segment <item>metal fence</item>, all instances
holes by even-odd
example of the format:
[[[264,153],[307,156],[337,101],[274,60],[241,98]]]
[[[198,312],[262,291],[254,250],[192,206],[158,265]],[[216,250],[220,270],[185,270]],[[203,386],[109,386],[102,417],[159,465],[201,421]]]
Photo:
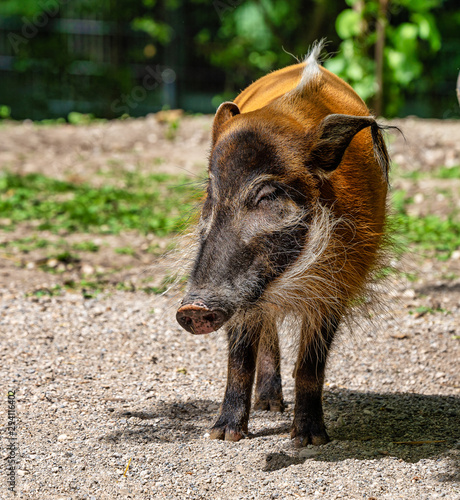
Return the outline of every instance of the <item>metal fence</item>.
[[[115,7],[115,0],[105,0],[98,13],[86,13],[76,9],[75,4],[61,2],[56,9],[34,17],[18,19],[14,18],[0,20],[0,104],[8,104],[12,109],[12,117],[19,119],[26,118],[37,119],[66,116],[71,110],[108,117],[119,116],[124,113],[134,116],[146,114],[166,106],[174,107],[178,104],[177,99],[175,69],[164,63],[165,55],[160,52],[152,59],[145,58],[145,47],[152,47],[150,39],[144,33],[131,31],[127,20],[117,20],[112,17],[110,6]]]

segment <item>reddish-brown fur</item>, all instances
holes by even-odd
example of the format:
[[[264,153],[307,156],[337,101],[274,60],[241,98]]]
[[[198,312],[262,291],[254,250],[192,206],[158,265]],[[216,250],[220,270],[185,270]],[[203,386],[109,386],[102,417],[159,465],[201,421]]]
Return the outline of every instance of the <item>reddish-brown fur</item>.
[[[280,139],[280,146],[284,151],[284,157],[291,161],[289,173],[292,178],[303,178],[309,197],[323,200],[322,204],[329,207],[337,219],[342,218],[352,223],[341,225],[338,234],[340,241],[335,244],[347,245],[347,258],[335,272],[334,290],[323,289],[323,295],[341,295],[344,308],[362,291],[369,271],[375,263],[382,240],[385,221],[387,182],[374,153],[372,133],[369,127],[357,133],[347,148],[338,169],[318,183],[313,184],[310,174],[292,153],[292,143],[284,144]],[[273,130],[289,129],[293,137],[298,137],[297,149],[310,147],[304,144],[305,131],[313,129],[327,116],[333,113],[357,116],[371,116],[365,104],[349,85],[323,67],[318,67],[320,73],[303,91],[286,100],[286,94],[293,91],[299,82],[306,63],[301,63],[269,74],[256,81],[241,93],[234,101],[241,113],[230,120],[228,115],[221,116],[217,113],[213,129],[213,138],[220,138],[244,127],[258,127],[261,123],[270,124]],[[342,290],[337,289],[341,284]]]
[[[364,103],[345,82],[316,64],[317,48],[307,61],[272,73],[253,83],[231,103],[224,103],[217,111],[213,126],[208,190],[198,227],[201,243],[190,280],[189,290],[177,315],[179,323],[191,333],[207,333],[226,324],[229,338],[229,360],[227,389],[219,417],[211,432],[211,438],[238,440],[247,432],[252,388],[256,373],[256,408],[282,411],[284,407],[281,385],[278,328],[287,319],[293,319],[291,331],[298,330],[299,350],[295,371],[296,383],[295,415],[291,433],[298,446],[323,443],[329,440],[324,426],[321,398],[327,354],[340,322],[354,302],[363,295],[371,273],[377,269],[384,236],[389,161],[379,128]]]

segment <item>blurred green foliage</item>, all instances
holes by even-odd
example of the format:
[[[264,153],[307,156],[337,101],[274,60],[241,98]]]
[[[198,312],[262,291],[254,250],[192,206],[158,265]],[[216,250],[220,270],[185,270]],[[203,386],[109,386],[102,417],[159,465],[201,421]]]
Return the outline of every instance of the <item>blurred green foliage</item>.
[[[33,16],[43,11],[43,6],[47,4],[42,4],[34,0],[3,0],[0,4],[0,15],[5,17],[12,16]]]
[[[381,22],[383,41],[383,87],[385,99],[384,115],[393,116],[397,114],[403,103],[403,91],[411,85],[413,81],[422,75],[424,55],[438,52],[441,47],[441,36],[431,11],[443,4],[442,0],[394,0],[387,2],[387,0],[347,0],[347,4],[352,7],[341,12],[335,22],[337,32],[342,40],[339,49],[339,54],[326,62],[326,67],[349,82],[363,99],[368,101],[378,93],[378,83],[376,79],[376,54],[374,49],[377,43],[377,24]]]
[[[459,42],[460,7],[456,0],[345,0],[229,0],[1,0],[0,5],[0,56],[12,66],[4,73],[0,63],[0,105],[0,118],[23,116],[29,109],[33,119],[67,116],[71,111],[108,118],[126,113],[137,116],[166,105],[193,111],[209,112],[224,100],[233,99],[240,90],[262,75],[301,59],[314,41],[324,38],[330,41],[326,51],[331,55],[324,65],[349,82],[369,104],[388,117],[409,113],[453,118],[460,115],[453,90],[460,63]],[[177,78],[165,91],[164,82],[136,102],[133,97],[142,93],[147,66],[172,69]]]
[[[226,73],[225,92],[213,102],[217,106],[222,100],[235,97],[235,91],[243,88],[252,81],[268,72],[301,60],[313,42],[324,37],[330,40],[338,40],[331,22],[340,10],[341,2],[336,0],[314,1],[293,0],[289,2],[282,0],[255,0],[235,1],[225,0],[213,3],[221,22],[216,31],[204,26],[194,37],[198,50],[215,67],[223,69]]]
[[[162,44],[166,44],[170,43],[173,37],[173,30],[171,26],[165,22],[155,19],[152,13],[153,8],[159,3],[155,0],[142,0],[142,4],[147,10],[145,14],[135,18],[131,21],[131,25],[134,30],[145,32],[154,40]],[[180,3],[180,0],[164,0],[164,6],[166,10],[174,11]]]

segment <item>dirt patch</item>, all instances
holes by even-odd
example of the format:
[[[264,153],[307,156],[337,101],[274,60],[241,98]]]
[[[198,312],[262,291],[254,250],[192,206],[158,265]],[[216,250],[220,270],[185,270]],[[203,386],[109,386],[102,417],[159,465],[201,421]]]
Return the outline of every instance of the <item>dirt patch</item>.
[[[32,123],[5,125],[0,129],[2,140],[0,147],[0,165],[20,174],[35,173],[42,173],[54,178],[76,182],[88,182],[99,186],[107,181],[107,175],[113,178],[117,171],[132,171],[179,174],[184,173],[194,176],[202,174],[206,166],[206,152],[209,145],[209,138],[211,123],[210,117],[182,117],[178,125],[172,128],[168,122],[160,121],[152,114],[145,118],[97,123],[87,126],[60,125],[54,126],[37,126]]]

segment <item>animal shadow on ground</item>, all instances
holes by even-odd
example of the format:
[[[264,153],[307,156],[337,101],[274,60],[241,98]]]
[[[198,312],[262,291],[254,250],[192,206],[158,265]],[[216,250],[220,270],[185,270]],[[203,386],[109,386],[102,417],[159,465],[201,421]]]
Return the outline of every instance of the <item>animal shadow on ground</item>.
[[[301,463],[310,458],[319,461],[335,462],[347,459],[374,460],[387,456],[396,457],[412,464],[422,459],[439,457],[449,451],[454,461],[454,466],[451,471],[440,476],[440,481],[460,481],[460,463],[458,459],[460,444],[460,398],[452,396],[433,396],[405,393],[367,393],[339,389],[326,391],[324,397],[325,421],[332,442],[325,446],[310,449],[305,459],[302,454],[272,453],[267,455],[264,470],[271,471]]]
[[[423,294],[444,293],[444,294],[449,293],[460,293],[460,283],[449,284],[447,283],[442,283],[440,284],[430,284],[418,287],[416,291],[419,294]]]
[[[127,410],[118,412],[112,415],[126,420],[126,425],[124,429],[110,433],[104,439],[111,441],[129,440],[139,442],[155,441],[160,442],[185,442],[196,439],[204,434],[217,414],[219,406],[214,401],[198,399],[184,403],[172,403],[160,401],[154,403],[146,410]]]
[[[373,393],[335,389],[325,391],[324,404],[326,425],[332,442],[324,446],[316,447],[305,457],[292,447],[292,451],[267,454],[263,470],[272,471],[302,463],[308,459],[331,462],[338,462],[346,459],[373,460],[388,456],[395,457],[414,464],[422,459],[439,457],[449,451],[456,462],[456,469],[442,476],[444,481],[460,481],[459,461],[455,459],[460,445],[459,427],[460,415],[460,398],[455,396],[425,395],[406,393]],[[183,403],[154,402],[149,409],[119,412],[114,415],[126,420],[126,428],[109,434],[104,439],[111,441],[130,440],[138,442],[186,442],[202,437],[212,424],[217,415],[218,403],[210,400],[199,399]],[[285,434],[289,431],[289,418],[286,414],[286,424],[248,435],[251,440],[265,436]],[[260,417],[261,412],[253,412],[250,422]]]

